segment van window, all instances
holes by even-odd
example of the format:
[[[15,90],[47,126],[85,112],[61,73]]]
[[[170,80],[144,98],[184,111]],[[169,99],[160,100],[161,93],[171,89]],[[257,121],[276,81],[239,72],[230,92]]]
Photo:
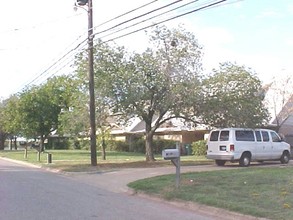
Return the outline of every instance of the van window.
[[[239,141],[255,141],[254,134],[255,133],[251,130],[236,130],[235,132],[236,136],[236,140]]]
[[[271,133],[272,141],[275,142],[280,142],[281,140],[279,136],[274,132],[269,132]]]
[[[267,131],[261,131],[264,143],[265,142],[269,142],[269,135]]]
[[[210,136],[210,141],[218,141],[219,131],[212,131],[211,135]]]
[[[255,131],[256,139],[259,143],[260,142],[262,141],[260,131]]]
[[[229,139],[229,131],[221,131],[220,136],[220,141],[228,141]]]

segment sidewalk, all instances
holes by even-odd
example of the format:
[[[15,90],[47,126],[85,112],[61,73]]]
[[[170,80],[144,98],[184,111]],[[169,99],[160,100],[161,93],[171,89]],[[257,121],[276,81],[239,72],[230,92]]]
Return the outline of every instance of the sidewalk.
[[[168,167],[144,168],[129,168],[119,169],[111,171],[99,172],[75,173],[68,173],[66,174],[82,181],[86,181],[88,183],[116,193],[130,193],[133,191],[127,187],[128,183],[141,179],[162,175],[169,174],[176,174],[176,167]],[[181,173],[188,172],[197,172],[213,170],[219,170],[223,168],[212,165],[201,165],[199,166],[181,166]]]

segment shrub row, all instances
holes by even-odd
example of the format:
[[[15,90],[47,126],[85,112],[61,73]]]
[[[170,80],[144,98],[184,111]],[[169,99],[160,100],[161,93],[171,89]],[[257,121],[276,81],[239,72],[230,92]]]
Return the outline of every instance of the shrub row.
[[[145,140],[141,138],[135,140],[130,143],[124,141],[120,141],[110,140],[106,141],[106,150],[110,151],[127,152],[132,152],[145,153]],[[81,149],[90,150],[90,141],[85,139],[65,139],[61,142],[53,142],[55,143],[50,142],[46,145],[46,149]],[[184,145],[181,150],[183,154],[188,154],[188,155],[192,154],[196,156],[201,156],[206,154],[206,140],[201,140],[194,142],[190,145]],[[167,148],[176,148],[176,141],[168,140],[153,140],[153,152],[156,154],[161,154],[162,151]],[[97,142],[97,149],[101,151],[101,145]]]
[[[117,151],[132,152],[145,153],[145,140],[143,139],[138,139],[129,143],[122,141],[109,141],[108,140],[106,149],[109,150],[113,151]],[[176,147],[176,143],[175,141],[165,140],[154,140],[153,143],[153,152],[156,154],[161,154],[162,150],[168,148],[174,148]]]

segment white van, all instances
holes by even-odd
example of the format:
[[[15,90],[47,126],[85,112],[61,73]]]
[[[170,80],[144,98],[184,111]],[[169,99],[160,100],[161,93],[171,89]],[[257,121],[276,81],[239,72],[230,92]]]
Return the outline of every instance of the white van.
[[[207,159],[214,159],[217,165],[222,166],[224,165],[226,161],[239,162],[240,166],[249,166],[251,161],[259,161],[259,162],[267,160],[280,160],[284,164],[289,162],[290,158],[290,145],[282,140],[278,134],[275,131],[267,129],[258,129],[236,128],[227,128],[223,129],[218,129],[210,131],[209,137],[207,143]]]

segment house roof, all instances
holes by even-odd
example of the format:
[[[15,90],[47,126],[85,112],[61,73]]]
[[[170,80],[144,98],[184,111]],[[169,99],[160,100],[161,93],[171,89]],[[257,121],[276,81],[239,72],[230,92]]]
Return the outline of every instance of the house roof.
[[[157,129],[156,130],[156,134],[172,134],[179,133],[183,131],[184,131],[207,130],[207,126],[200,124],[195,127],[187,126],[183,119],[177,118],[173,118],[168,121],[161,126]],[[119,129],[115,129],[111,131],[111,134],[115,135],[128,134],[144,134],[145,132],[145,123],[143,120],[139,119],[133,119],[131,124],[127,127],[122,127]],[[157,118],[153,118],[153,126],[157,119]]]

